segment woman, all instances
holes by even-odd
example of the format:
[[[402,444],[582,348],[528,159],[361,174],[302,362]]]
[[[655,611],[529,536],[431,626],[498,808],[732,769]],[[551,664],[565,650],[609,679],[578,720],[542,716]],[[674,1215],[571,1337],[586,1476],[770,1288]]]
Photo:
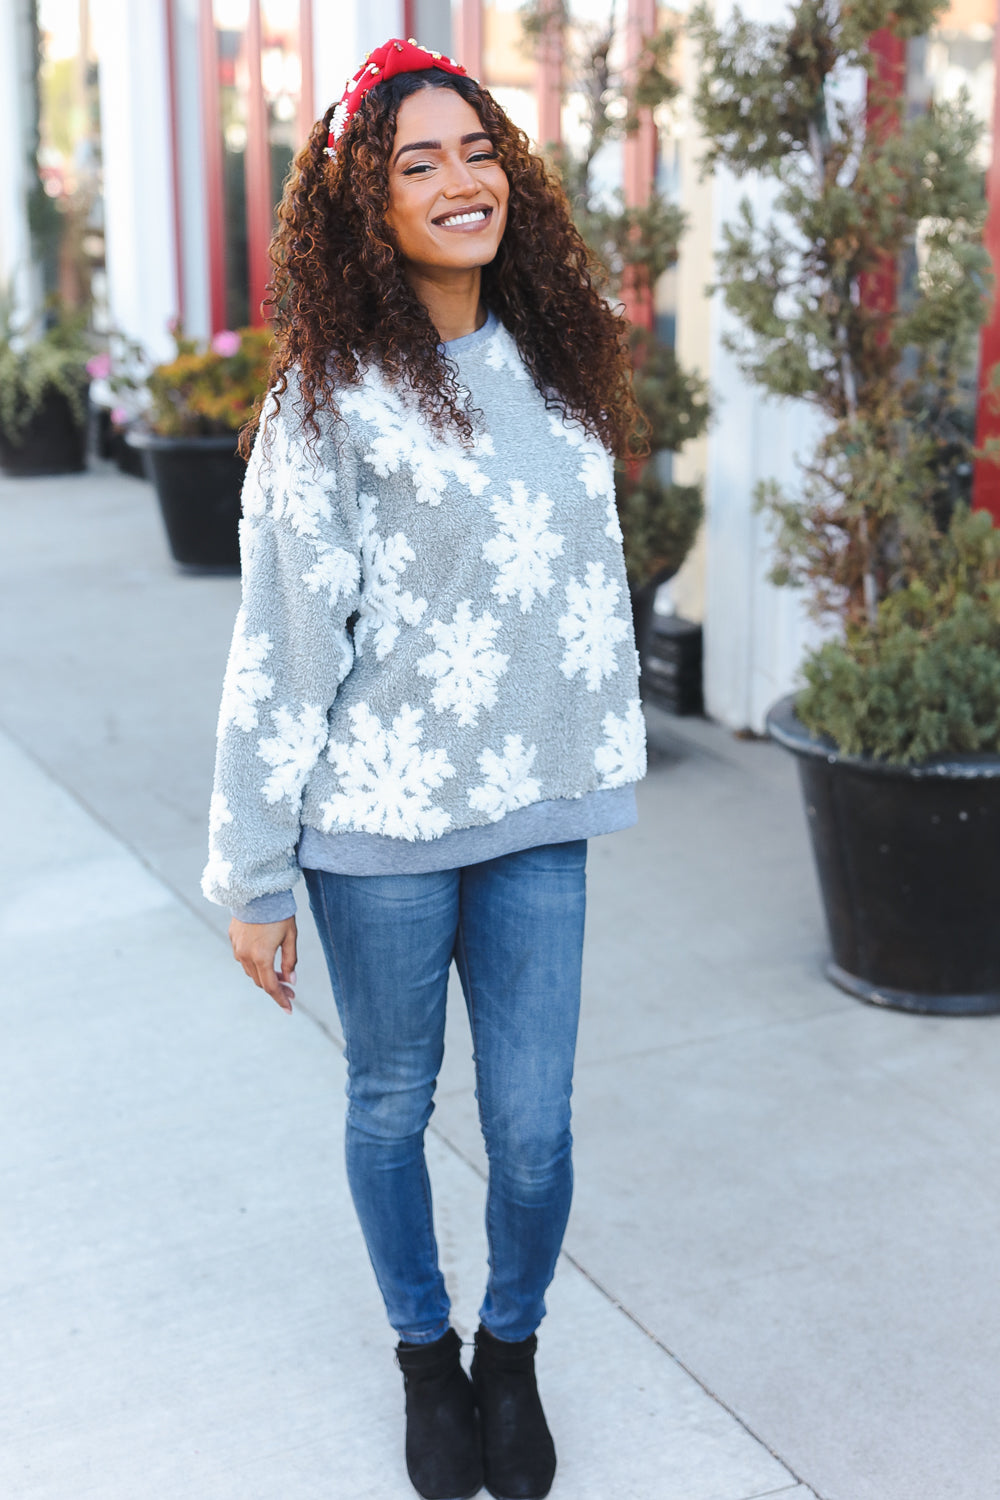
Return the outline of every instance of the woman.
[[[493,99],[449,59],[397,39],[376,50],[312,133],[289,177],[273,248],[276,357],[244,488],[243,593],[223,692],[205,895],[233,908],[232,949],[248,975],[288,1011],[295,981],[296,933],[291,885],[303,869],[343,1028],[349,1071],[346,1152],[349,1181],[404,1373],[409,1477],[426,1500],[476,1493],[527,1500],[549,1493],[556,1459],[534,1379],[535,1338],[571,1204],[570,1093],[579,1001],[586,839],[634,822],[634,783],[644,772],[644,737],[609,450],[624,453],[637,421],[622,322],[603,301],[562,192]],[[489,1160],[489,1275],[469,1384],[438,1263],[422,1141],[442,1057],[447,971],[455,959],[474,1035],[478,1104]]]

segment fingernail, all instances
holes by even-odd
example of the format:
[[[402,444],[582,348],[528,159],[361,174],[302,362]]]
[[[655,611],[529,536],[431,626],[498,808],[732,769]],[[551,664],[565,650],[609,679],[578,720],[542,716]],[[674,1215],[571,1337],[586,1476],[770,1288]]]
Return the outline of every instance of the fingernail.
[[[296,971],[293,970],[288,981],[290,985],[294,986],[297,982],[297,978]]]

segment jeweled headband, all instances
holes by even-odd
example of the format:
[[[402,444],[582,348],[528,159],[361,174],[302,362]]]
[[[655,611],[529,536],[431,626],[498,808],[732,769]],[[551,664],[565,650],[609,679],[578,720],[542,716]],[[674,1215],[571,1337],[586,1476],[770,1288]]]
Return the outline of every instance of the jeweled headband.
[[[436,68],[459,75],[466,75],[466,69],[441,53],[423,48],[412,39],[407,40],[391,39],[368,54],[364,63],[348,82],[343,95],[332,115],[326,151],[329,156],[335,154],[337,143],[357,111],[366,92],[376,84],[399,74]]]

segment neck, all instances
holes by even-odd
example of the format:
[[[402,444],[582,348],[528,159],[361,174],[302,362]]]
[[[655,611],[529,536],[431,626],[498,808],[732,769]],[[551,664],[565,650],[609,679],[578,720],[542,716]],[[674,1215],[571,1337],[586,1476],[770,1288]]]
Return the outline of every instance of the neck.
[[[415,293],[425,306],[442,342],[447,342],[476,331],[486,321],[486,311],[481,302],[481,270],[478,266],[460,272],[437,270],[430,268],[407,267],[407,277]]]

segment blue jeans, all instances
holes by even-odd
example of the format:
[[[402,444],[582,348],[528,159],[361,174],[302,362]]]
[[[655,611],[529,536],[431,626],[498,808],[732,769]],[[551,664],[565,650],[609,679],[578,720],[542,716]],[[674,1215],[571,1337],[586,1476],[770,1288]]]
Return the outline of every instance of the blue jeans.
[[[348,1061],[346,1159],[350,1188],[390,1322],[403,1342],[430,1343],[448,1330],[450,1304],[439,1265],[423,1142],[443,1053],[448,972],[455,959],[471,1023],[480,1118],[489,1164],[486,1222],[490,1267],[480,1321],[497,1338],[517,1342],[533,1332],[545,1314],[544,1295],[554,1273],[570,1207],[572,1188],[570,1101],[579,1006],[585,902],[586,840],[537,847],[458,869],[418,874],[355,877],[307,869],[305,876],[340,1015]]]

